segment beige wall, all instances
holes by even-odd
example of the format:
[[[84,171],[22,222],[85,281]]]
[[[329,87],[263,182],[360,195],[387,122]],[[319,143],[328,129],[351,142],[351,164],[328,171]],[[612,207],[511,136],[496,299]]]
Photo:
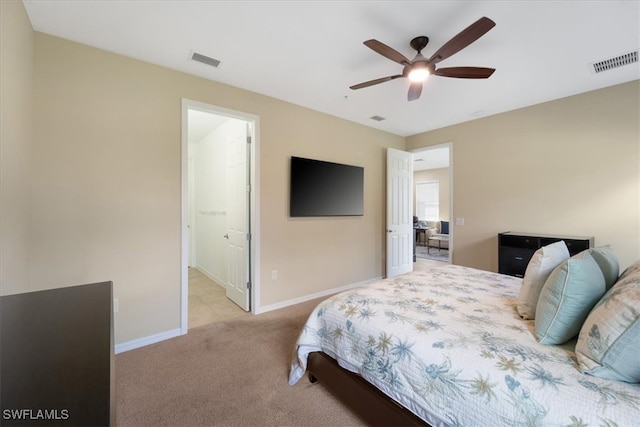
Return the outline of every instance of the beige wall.
[[[262,289],[270,292],[263,296],[263,305],[271,304],[308,293],[382,276],[384,269],[386,146],[404,149],[404,138],[387,134],[283,103],[277,115],[267,122],[261,118],[261,126],[263,139],[274,132],[272,144],[262,146],[262,233]],[[289,159],[291,155],[349,164],[364,167],[364,217],[316,218],[288,218]],[[278,270],[278,281],[270,281],[271,270]]]
[[[0,190],[0,277],[0,295],[15,292],[27,281],[29,252],[28,247],[28,239],[30,151],[32,136],[33,99],[32,94],[33,62],[33,32],[24,7],[21,1],[0,1]]]
[[[179,328],[180,290],[180,265],[181,101],[182,97],[260,116],[261,260],[261,306],[275,304],[383,275],[384,201],[385,147],[403,148],[405,139],[270,98],[38,33],[35,37],[35,129],[31,221],[32,260],[29,283],[14,292],[113,279],[115,297],[119,299],[120,311],[116,316],[116,343],[122,343]],[[356,218],[293,220],[288,218],[288,161],[292,154],[365,166],[365,216]],[[271,270],[278,270],[278,280],[271,281]]]
[[[439,182],[439,220],[450,220],[449,210],[450,208],[450,193],[449,189],[450,183],[450,168],[439,168],[437,169],[433,169],[418,171],[414,172],[414,215],[416,211],[416,197],[415,184],[422,182],[437,181]]]
[[[453,141],[452,157],[454,189],[453,216],[465,218],[465,226],[455,226],[455,240],[454,263],[497,271],[497,234],[502,231],[513,231],[594,236],[596,245],[611,244],[617,253],[623,268],[640,257],[640,80],[428,132],[407,138],[407,150]]]

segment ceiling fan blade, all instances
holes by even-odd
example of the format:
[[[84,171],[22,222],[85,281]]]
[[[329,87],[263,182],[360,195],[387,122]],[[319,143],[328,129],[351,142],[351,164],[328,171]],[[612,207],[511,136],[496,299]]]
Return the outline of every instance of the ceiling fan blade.
[[[403,77],[403,75],[392,75],[394,76],[389,76],[365,82],[351,86],[350,85],[350,89],[355,90],[363,88],[382,83],[398,78]]]
[[[393,61],[403,65],[408,65],[412,62],[403,55],[392,48],[374,39],[372,39],[364,42],[365,45],[378,53],[383,56]]]
[[[442,46],[429,60],[430,63],[435,64],[449,57],[463,49],[481,37],[496,25],[494,21],[486,17],[481,18],[459,33]]]
[[[495,70],[494,68],[476,67],[450,67],[446,68],[440,68],[436,70],[434,74],[439,76],[448,77],[458,78],[475,79],[482,79],[487,78],[491,76]]]
[[[412,82],[409,88],[408,95],[408,101],[412,101],[417,99],[420,97],[422,90],[423,85],[421,81],[417,81],[419,82]]]

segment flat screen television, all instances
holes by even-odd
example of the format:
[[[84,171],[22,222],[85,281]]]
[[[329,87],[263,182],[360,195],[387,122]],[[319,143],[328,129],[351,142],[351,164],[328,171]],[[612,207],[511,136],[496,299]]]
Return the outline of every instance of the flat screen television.
[[[363,216],[364,185],[364,167],[354,166],[298,157],[291,157],[290,190],[290,217],[342,216]]]

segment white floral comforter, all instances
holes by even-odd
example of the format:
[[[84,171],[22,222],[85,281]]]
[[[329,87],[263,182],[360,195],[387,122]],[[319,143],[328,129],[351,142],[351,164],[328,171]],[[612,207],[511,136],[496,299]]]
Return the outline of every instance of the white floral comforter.
[[[582,374],[576,364],[573,341],[562,346],[546,346],[538,343],[533,332],[533,321],[523,321],[514,309],[521,279],[459,266],[445,265],[428,271],[422,271],[384,280],[339,294],[321,303],[311,314],[298,340],[289,380],[294,385],[306,371],[307,354],[314,351],[322,351],[337,360],[342,367],[359,374],[433,426],[447,425],[458,426],[640,426],[640,385],[607,380]]]

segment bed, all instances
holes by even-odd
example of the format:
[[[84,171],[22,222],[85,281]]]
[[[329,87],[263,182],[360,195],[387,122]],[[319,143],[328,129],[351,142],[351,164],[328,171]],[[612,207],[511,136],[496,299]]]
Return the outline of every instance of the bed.
[[[348,401],[371,424],[385,425],[478,426],[640,426],[640,385],[605,379],[581,373],[574,353],[576,339],[559,346],[541,345],[535,338],[533,321],[522,320],[516,310],[516,300],[522,279],[460,266],[445,265],[425,271],[419,271],[380,281],[333,296],[319,304],[310,315],[297,341],[289,379],[290,384],[295,384],[307,372]]]

